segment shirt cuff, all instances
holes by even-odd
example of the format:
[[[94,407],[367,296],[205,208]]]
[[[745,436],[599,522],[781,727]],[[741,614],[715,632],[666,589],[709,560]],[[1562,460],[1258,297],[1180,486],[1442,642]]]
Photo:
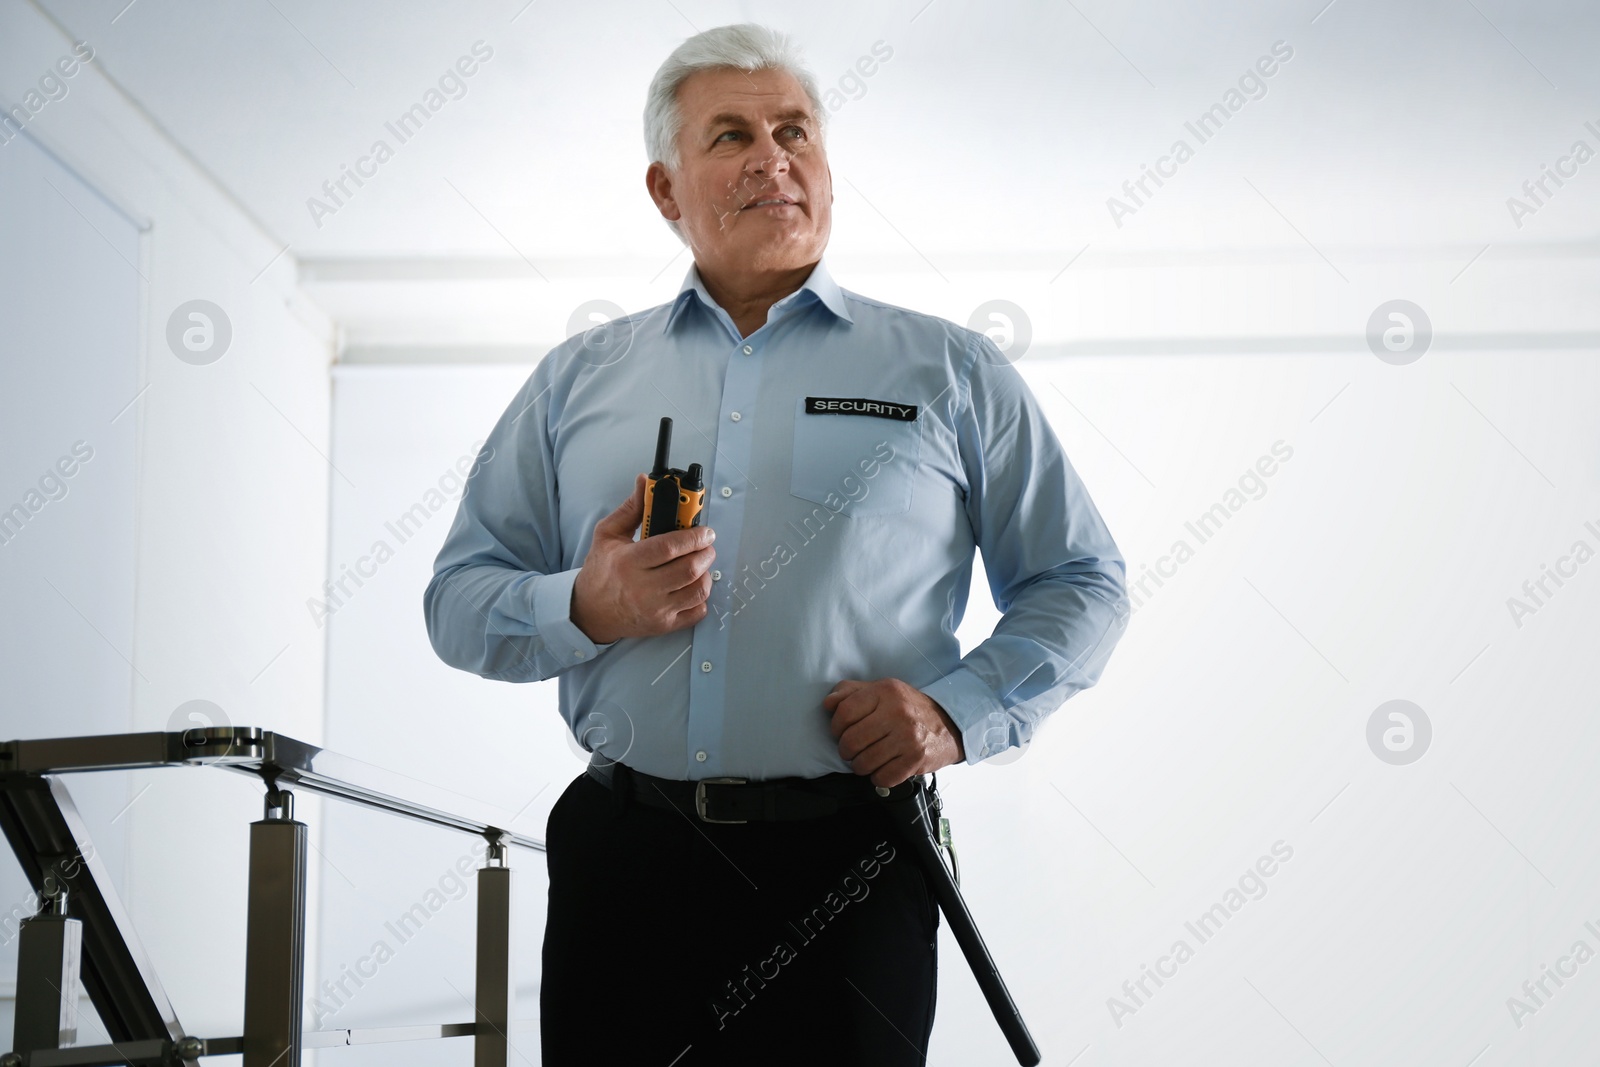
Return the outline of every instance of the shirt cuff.
[[[590,661],[615,643],[596,644],[571,620],[570,611],[573,588],[579,568],[540,576],[534,581],[533,602],[533,623],[547,653],[564,667]]]
[[[949,715],[960,731],[966,764],[973,765],[1010,747],[1010,717],[990,687],[965,667],[961,667],[920,690],[938,703]]]

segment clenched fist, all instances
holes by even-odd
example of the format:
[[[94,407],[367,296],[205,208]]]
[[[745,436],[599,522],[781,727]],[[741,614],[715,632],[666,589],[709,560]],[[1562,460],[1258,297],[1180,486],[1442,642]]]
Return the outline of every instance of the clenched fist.
[[[838,752],[857,775],[869,775],[874,786],[893,787],[917,775],[931,772],[965,759],[964,746],[957,725],[937,702],[901,679],[887,678],[869,682],[847,678],[838,682],[822,703],[831,716],[830,730],[839,741]]]

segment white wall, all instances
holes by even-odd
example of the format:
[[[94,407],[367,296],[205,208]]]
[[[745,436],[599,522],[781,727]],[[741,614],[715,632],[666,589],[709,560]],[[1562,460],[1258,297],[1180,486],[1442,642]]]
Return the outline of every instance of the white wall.
[[[324,652],[321,632],[306,619],[298,593],[320,580],[326,553],[330,324],[295,290],[293,260],[90,62],[67,80],[69,94],[44,106],[26,128],[110,200],[150,224],[139,249],[137,321],[118,341],[139,359],[131,375],[143,392],[116,425],[137,427],[137,526],[122,547],[132,562],[131,632],[122,650],[132,661],[131,689],[113,696],[132,708],[118,729],[164,729],[178,706],[196,698],[215,702],[233,723],[261,725],[315,742],[321,739]],[[245,865],[249,821],[261,818],[260,786],[220,771],[175,769],[115,776],[128,848],[119,872],[128,907],[185,1027],[198,1034],[238,1033],[242,1024]],[[12,3],[0,13],[0,96],[16,101],[74,45],[34,7]],[[167,345],[167,319],[180,304],[202,298],[220,306],[232,326],[231,346],[208,366],[181,361]],[[25,361],[45,390],[99,397],[99,390],[46,345],[19,350],[7,347],[6,360]],[[93,631],[67,635],[54,607],[41,597],[19,609],[24,624],[51,627],[90,664],[107,654]],[[11,727],[25,737],[77,732],[70,722],[37,705]],[[36,305],[9,310],[37,324],[60,316],[57,305]],[[27,447],[53,456],[61,423]],[[84,219],[62,220],[62,238],[77,241]],[[315,804],[305,803],[303,815],[315,824]],[[55,327],[70,334],[76,323],[70,317]],[[73,700],[71,686],[52,690]]]
[[[4,293],[6,328],[0,347],[0,546],[0,674],[7,698],[0,708],[0,737],[37,736],[43,728],[67,735],[126,731],[132,722],[135,558],[136,421],[127,410],[139,387],[139,227],[26,136],[0,147],[0,248],[0,293]],[[82,779],[75,791],[98,853],[121,889],[127,827],[113,820],[127,800],[125,783],[113,775]],[[18,927],[39,905],[19,866],[1,862],[0,990],[14,990]]]
[[[585,763],[557,714],[555,686],[494,683],[443,666],[432,650],[424,625],[422,599],[436,555],[455,516],[462,480],[486,434],[527,375],[528,367],[340,367],[335,372],[334,459],[357,488],[340,482],[333,495],[330,573],[339,578],[352,574],[326,603],[329,607],[328,747],[493,804],[516,831],[542,838],[547,811]],[[473,871],[483,863],[481,841],[348,808],[327,807],[325,844],[344,876],[324,880],[318,962],[321,972],[334,981],[349,971],[376,975],[324,998],[320,1011],[322,1027],[461,1021],[472,1018],[475,880],[450,877],[454,861],[466,856]],[[516,850],[510,857],[517,883],[515,940],[521,1018],[535,1018],[546,887],[543,853]],[[450,1041],[442,1045],[341,1050],[341,1063],[363,1064],[471,1062],[470,1041]],[[443,901],[418,935],[402,940],[386,925],[441,885]],[[403,540],[396,520],[419,504],[430,516]],[[537,1030],[531,1030],[522,1053],[537,1063]],[[379,963],[378,942],[385,943],[394,956]]]
[[[1316,1057],[1272,1009],[1277,1008],[1334,1063],[1469,1060],[1486,1045],[1570,1058],[1585,1046],[1600,987],[1563,990],[1561,1008],[1517,1030],[1504,1001],[1582,933],[1600,883],[1589,841],[1598,828],[1591,644],[1600,584],[1586,568],[1519,629],[1505,603],[1532,576],[1600,520],[1600,469],[1583,433],[1600,398],[1600,370],[1587,352],[1434,353],[1409,366],[1388,366],[1369,353],[1071,358],[1020,363],[1139,578],[1184,539],[1194,551],[1159,588],[1147,579],[1137,612],[1100,685],[1065,705],[1021,757],[942,773],[969,902],[1049,1062],[1142,1064],[1185,1061],[1273,1063]],[[516,809],[549,781],[517,826],[535,833],[576,763],[555,712],[555,682],[516,686],[474,679],[436,661],[422,629],[419,597],[454,504],[377,572],[331,621],[329,737],[333,746]],[[492,424],[528,367],[344,367],[337,376],[336,456],[362,490],[334,487],[334,561],[354,560]],[[324,883],[324,966],[366,951],[372,930],[420,896],[461,845],[397,833],[330,811],[331,840],[355,847],[350,883]],[[470,903],[452,904],[347,1010],[361,1020],[459,1018],[470,965]],[[1006,1063],[1007,1052],[955,944],[945,934],[932,1064]],[[1417,702],[1434,727],[1430,751],[1412,766],[1387,765],[1367,747],[1367,719],[1392,698]],[[1206,945],[1184,930],[1280,840],[1294,854]],[[1107,1002],[1183,937],[1196,955],[1117,1026]],[[1280,441],[1288,454],[1204,544],[1187,528]],[[524,1015],[531,1015],[543,895],[523,894]],[[969,648],[997,619],[980,573],[961,637]],[[385,1063],[469,1062],[467,1046],[388,1051]],[[543,887],[542,864],[519,858],[525,881]]]

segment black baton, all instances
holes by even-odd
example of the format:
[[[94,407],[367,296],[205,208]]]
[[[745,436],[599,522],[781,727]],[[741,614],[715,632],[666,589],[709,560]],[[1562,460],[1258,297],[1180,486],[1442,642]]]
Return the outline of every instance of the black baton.
[[[939,906],[980,987],[995,1018],[1022,1067],[1036,1067],[1042,1057],[988,951],[959,890],[937,847],[940,803],[937,792],[919,775],[893,789],[884,802],[929,880]]]

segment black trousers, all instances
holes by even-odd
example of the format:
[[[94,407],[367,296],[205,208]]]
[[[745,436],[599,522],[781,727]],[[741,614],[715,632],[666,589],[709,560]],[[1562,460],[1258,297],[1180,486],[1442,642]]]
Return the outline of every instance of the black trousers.
[[[619,1065],[634,1067],[710,1067],[717,1064],[923,1066],[935,1010],[938,911],[934,897],[914,858],[881,808],[870,806],[805,821],[708,824],[679,812],[627,802],[585,773],[568,785],[551,812],[547,832],[549,892],[540,999],[544,1067]]]

